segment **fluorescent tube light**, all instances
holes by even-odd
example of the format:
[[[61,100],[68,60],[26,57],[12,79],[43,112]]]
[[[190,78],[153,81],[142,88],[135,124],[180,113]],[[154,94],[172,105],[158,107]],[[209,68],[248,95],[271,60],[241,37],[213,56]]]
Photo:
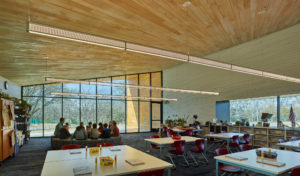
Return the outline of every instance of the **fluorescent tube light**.
[[[146,97],[140,97],[124,96],[109,95],[101,94],[88,94],[72,93],[68,93],[53,92],[49,93],[52,95],[67,96],[76,96],[93,97],[110,98],[124,99],[139,100],[146,100],[163,101],[178,101],[177,99],[167,98],[162,98]]]
[[[164,50],[150,47],[139,45],[138,44],[126,43],[126,50],[134,52],[136,52],[150,55],[167,58],[175,60],[184,61],[188,61],[188,55],[186,55],[174,52]]]
[[[232,69],[231,67],[232,71],[234,71],[244,73],[253,75],[262,76],[263,76],[262,71],[257,70],[244,67],[243,67],[232,65]]]
[[[81,33],[79,32],[75,32],[67,30],[42,25],[29,22],[28,31],[30,33],[46,36],[68,40],[96,45],[108,47],[118,49],[125,49],[125,42],[106,38],[101,37],[88,34]]]
[[[227,64],[215,61],[210,60],[197,57],[191,56],[189,58],[189,62],[193,63],[207,66],[212,67],[224,69],[229,70],[231,69],[231,65],[229,64]]]
[[[162,91],[175,92],[185,93],[200,94],[215,95],[219,95],[219,93],[217,92],[202,91],[192,90],[179,89],[169,88],[158,87],[148,86],[133,85],[127,84],[106,83],[100,82],[93,82],[76,80],[62,79],[50,78],[46,78],[46,81],[52,81],[54,82],[69,83],[85,84],[92,85],[99,85],[104,86],[119,87],[132,88],[143,89],[158,90]]]

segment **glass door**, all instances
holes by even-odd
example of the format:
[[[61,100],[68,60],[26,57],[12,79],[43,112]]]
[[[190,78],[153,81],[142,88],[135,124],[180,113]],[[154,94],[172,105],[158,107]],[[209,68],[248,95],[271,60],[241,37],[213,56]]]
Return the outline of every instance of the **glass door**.
[[[152,102],[151,105],[151,129],[153,130],[155,129],[156,131],[159,127],[160,128],[161,123],[162,111],[162,103],[160,102]]]

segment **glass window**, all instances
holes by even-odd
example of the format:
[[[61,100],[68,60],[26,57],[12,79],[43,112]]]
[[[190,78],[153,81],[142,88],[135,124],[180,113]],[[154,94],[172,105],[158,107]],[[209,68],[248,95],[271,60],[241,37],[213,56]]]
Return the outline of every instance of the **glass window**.
[[[70,124],[70,133],[72,133],[74,132],[76,127],[79,125],[80,115],[79,99],[65,99],[67,98],[63,99],[63,116],[66,120],[67,121],[65,122]]]
[[[139,77],[140,80],[139,81],[140,85],[145,86],[150,86],[150,74],[148,73],[146,74],[140,74]],[[150,89],[140,89],[140,96],[143,97],[150,97]]]
[[[81,99],[81,121],[84,122],[85,125],[88,125],[88,122],[96,123],[96,100],[85,99]]]
[[[155,73],[151,73],[151,86],[156,87],[162,87],[161,82],[161,72],[157,72]],[[157,98],[161,98],[161,91],[159,90],[151,90],[151,97]]]
[[[113,105],[112,108],[113,115],[112,119],[116,121],[117,122],[117,126],[119,127],[120,132],[124,133],[125,131],[125,101],[123,101],[113,100],[112,105]]]
[[[262,113],[268,113],[273,114],[271,118],[268,121],[272,127],[277,127],[277,98],[275,97],[264,97],[262,98],[245,99],[239,100],[231,100],[230,103],[230,121],[231,123],[235,123],[237,121],[241,121],[241,119],[246,119],[246,121],[249,121],[250,125],[255,125],[258,123],[256,122],[261,122],[261,117]]]
[[[108,78],[103,78],[97,79],[97,81],[98,83],[103,83],[103,85],[99,85],[99,84],[97,86],[97,94],[100,95],[111,95],[111,86],[108,85],[111,85],[111,79],[110,77]],[[98,97],[98,99],[111,99],[111,97],[105,98]]]
[[[79,84],[75,84],[69,83],[71,84],[65,83],[63,85],[63,92],[66,93],[80,93],[80,86]],[[70,98],[79,98],[79,96],[65,96],[63,97]]]
[[[31,86],[23,87],[23,96],[43,96],[43,86],[41,85],[37,85],[39,86]]]
[[[292,124],[289,118],[291,105],[293,108],[293,110],[295,118],[296,125],[297,127],[299,126],[300,128],[300,96],[299,94],[297,95],[291,95],[281,96],[280,99],[280,121],[286,126],[292,127]]]
[[[81,87],[81,94],[85,94],[94,95],[96,94],[96,85],[94,84],[83,84],[82,82]],[[83,81],[93,82],[91,83],[96,83],[96,80],[94,79],[90,80],[85,80]],[[95,96],[83,96],[80,98],[95,98]]]
[[[59,124],[59,120],[62,116],[62,99],[60,98],[45,98],[44,103],[44,136],[53,136],[54,134],[55,128],[57,124],[58,122]]]
[[[138,85],[138,75],[130,75],[126,77],[126,84],[131,85]],[[128,98],[129,97],[138,97],[138,88],[126,88]],[[129,100],[133,100],[130,98],[126,99]]]
[[[138,111],[138,101],[127,101],[127,117],[126,122],[127,126],[127,130],[128,134],[130,132],[138,132],[138,124],[139,120]]]
[[[97,114],[98,118],[97,116],[98,123],[100,122],[104,124],[104,123],[108,123],[107,124],[111,121],[111,100],[97,100]]]
[[[113,86],[112,89],[112,94],[115,95],[125,96],[125,87],[117,87]],[[121,76],[117,77],[113,77],[112,79],[112,83],[115,84],[121,84],[125,85],[125,76]]]
[[[42,104],[43,98],[41,97],[24,97],[23,99],[29,103],[30,104],[32,104],[32,108],[30,112],[31,116],[30,121],[30,131],[31,129],[30,136],[32,137],[36,137],[43,136],[43,117],[42,113],[43,109]]]
[[[63,97],[60,95],[51,95],[52,91],[53,92],[61,93],[62,91],[62,84],[46,84],[48,85],[44,85],[44,89],[45,97]]]
[[[142,102],[141,100],[140,105],[140,132],[149,132],[150,130],[150,102]]]

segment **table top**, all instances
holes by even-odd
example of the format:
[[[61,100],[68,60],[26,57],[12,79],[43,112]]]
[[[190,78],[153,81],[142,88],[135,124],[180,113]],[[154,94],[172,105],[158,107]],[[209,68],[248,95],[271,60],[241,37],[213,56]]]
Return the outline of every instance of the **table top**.
[[[282,143],[278,143],[277,145],[283,147],[291,148],[295,148],[300,149],[300,140],[295,140],[297,141],[291,141]]]
[[[115,175],[120,175],[136,173],[145,171],[172,167],[172,164],[138,150],[126,145],[119,145],[121,146],[107,147],[103,147],[101,154],[101,156],[109,156],[113,159],[116,154],[117,156],[117,162],[110,166],[104,166],[100,165],[99,159],[96,165],[95,161],[95,157],[100,157],[100,154],[91,154],[83,149],[76,149],[71,151],[81,151],[81,154],[70,154],[70,150],[64,150],[48,151],[41,175],[44,176],[58,176],[56,175],[73,176],[73,168],[80,167],[89,166],[92,171],[92,175],[106,176]],[[142,165],[133,166],[124,161],[131,159],[137,159],[144,162],[146,163]],[[111,151],[110,148],[117,149],[121,149],[121,151]]]
[[[244,133],[219,133],[215,134],[209,134],[205,135],[206,137],[213,138],[227,139],[231,138],[236,135],[238,135],[241,139],[244,135]],[[253,134],[248,134],[251,136],[253,136]]]
[[[166,145],[173,144],[175,140],[170,137],[165,137],[167,138],[156,138],[146,139],[144,140],[153,144],[162,145]],[[193,137],[187,136],[181,136],[181,139],[179,140],[185,140],[187,142],[194,142],[199,139],[204,139],[202,138]]]
[[[242,167],[243,166],[249,169],[260,171],[275,175],[281,174],[285,172],[290,170],[290,169],[295,167],[300,166],[300,153],[290,151],[282,150],[272,149],[272,152],[276,151],[278,155],[276,161],[279,162],[285,163],[286,165],[282,167],[278,167],[260,163],[256,162],[257,158],[256,151],[254,148],[254,150],[250,150],[242,152],[238,152],[236,153],[219,156],[216,156],[215,159],[221,162],[224,161],[228,163],[232,164],[238,167]],[[241,161],[233,159],[225,156],[232,156],[245,157],[249,159]],[[268,151],[268,149],[266,148],[260,148],[260,150],[264,150]]]

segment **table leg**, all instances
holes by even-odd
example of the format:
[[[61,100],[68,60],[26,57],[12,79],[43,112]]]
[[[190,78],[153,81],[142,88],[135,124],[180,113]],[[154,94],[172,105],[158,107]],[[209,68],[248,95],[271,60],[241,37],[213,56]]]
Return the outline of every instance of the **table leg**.
[[[162,145],[160,145],[160,158],[162,158]]]
[[[168,176],[171,176],[171,168],[168,168]]]
[[[227,139],[227,150],[230,151],[229,142],[230,144],[230,139],[231,138]]]
[[[145,142],[145,150],[146,152],[150,152],[150,150],[148,150],[148,145],[146,140]]]
[[[252,135],[251,139],[252,139],[251,143],[252,141],[252,150],[254,146],[254,135]]]
[[[219,173],[219,164],[217,159],[216,161],[216,176],[220,175],[219,174],[218,171]]]

